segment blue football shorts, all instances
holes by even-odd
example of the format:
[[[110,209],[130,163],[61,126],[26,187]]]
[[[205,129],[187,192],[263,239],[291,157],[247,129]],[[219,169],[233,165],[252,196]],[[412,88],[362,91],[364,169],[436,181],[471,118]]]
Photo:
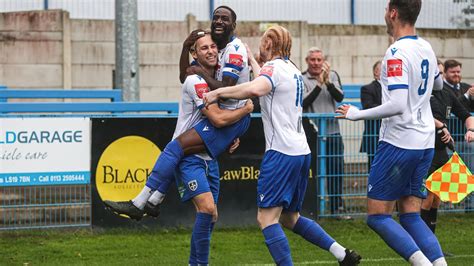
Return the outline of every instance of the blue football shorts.
[[[216,158],[223,152],[227,150],[235,139],[243,135],[247,130],[250,124],[250,115],[246,115],[241,119],[237,122],[231,125],[225,127],[219,128],[214,127],[207,118],[198,123],[194,128],[200,136],[204,143],[206,147],[207,152],[212,158]]]
[[[182,159],[175,173],[177,187],[182,202],[187,201],[202,193],[211,192],[215,203],[217,204],[219,193],[220,182],[219,177],[220,179],[219,169],[217,160],[204,160],[194,155],[190,155]]]
[[[272,150],[265,152],[261,166],[261,171],[258,179],[257,190],[257,204],[259,208],[282,207],[285,211],[298,212],[301,210],[308,182],[311,157],[310,153],[307,155],[291,156]]]
[[[426,198],[427,193],[423,183],[433,159],[434,149],[411,150],[399,148],[383,141],[379,143],[371,168],[368,181],[368,198],[372,199],[388,201],[396,200],[404,196],[415,196],[419,198]]]

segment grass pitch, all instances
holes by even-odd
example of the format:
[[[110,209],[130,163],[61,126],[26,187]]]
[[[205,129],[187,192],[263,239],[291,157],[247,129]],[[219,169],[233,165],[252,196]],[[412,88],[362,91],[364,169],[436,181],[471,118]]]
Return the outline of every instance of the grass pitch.
[[[82,229],[80,230],[56,230],[0,232],[0,265],[149,265],[187,265],[189,251],[190,229],[157,230],[137,229],[90,230]],[[272,260],[265,246],[262,234],[257,228],[221,229],[217,227],[212,236],[210,260],[212,265],[272,265]],[[409,265],[395,253],[374,233],[366,225],[362,219],[350,221],[338,221],[330,219],[318,221],[336,240],[344,246],[357,250],[363,257],[362,265]],[[449,265],[474,265],[474,214],[445,214],[440,217],[437,230],[438,237],[444,250],[456,255],[447,259]],[[290,244],[293,259],[296,265],[337,265],[335,260],[329,253],[310,244],[290,231],[286,231]]]

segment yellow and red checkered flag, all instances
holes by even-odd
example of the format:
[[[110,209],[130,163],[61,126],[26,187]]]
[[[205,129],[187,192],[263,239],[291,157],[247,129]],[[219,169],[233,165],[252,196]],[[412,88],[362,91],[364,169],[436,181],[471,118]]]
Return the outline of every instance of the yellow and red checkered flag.
[[[426,181],[426,188],[439,197],[442,201],[446,202],[459,203],[474,190],[474,177],[457,152],[454,152],[449,161],[430,175]]]

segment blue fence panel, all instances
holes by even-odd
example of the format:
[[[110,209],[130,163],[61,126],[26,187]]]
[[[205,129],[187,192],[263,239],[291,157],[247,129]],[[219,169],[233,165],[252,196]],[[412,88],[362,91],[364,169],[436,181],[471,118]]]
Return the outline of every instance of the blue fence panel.
[[[319,191],[317,197],[319,204],[319,217],[335,217],[348,215],[357,216],[366,215],[366,197],[368,176],[370,168],[370,164],[374,157],[378,140],[378,130],[381,121],[370,120],[366,121],[359,121],[337,120],[340,136],[334,133],[334,129],[327,125],[333,125],[336,121],[333,114],[306,114],[318,127],[319,148],[318,167]],[[456,142],[455,147],[469,169],[474,169],[474,143],[466,143],[463,138],[466,131],[463,125],[454,116],[449,122],[448,126]],[[474,207],[474,195],[469,197],[459,204],[441,203],[440,212],[459,212],[472,211]],[[338,137],[342,139],[342,142],[338,141]],[[364,134],[364,128],[368,129]],[[341,168],[341,161],[344,162]]]
[[[75,99],[109,99],[113,102],[122,102],[122,90],[118,89],[96,89],[92,90],[76,89],[71,90],[57,89],[9,89],[0,86],[0,99],[47,99],[58,98],[62,99],[66,98]]]
[[[318,128],[319,157],[313,159],[318,160],[318,192],[314,199],[319,201],[319,217],[336,217],[345,215],[362,216],[366,214],[366,194],[369,169],[369,163],[374,153],[377,137],[376,131],[364,135],[364,121],[335,120],[334,114],[306,114]],[[21,186],[0,186],[0,230],[7,230],[29,228],[70,227],[77,226],[91,226],[91,189],[90,184],[75,184],[73,185]],[[454,118],[450,122],[448,126],[457,142],[456,148],[470,169],[474,167],[474,144],[468,144],[461,142],[465,131],[462,124]],[[474,209],[474,203],[472,197],[458,204],[443,203],[439,209],[444,212],[462,212]],[[176,109],[172,115],[152,115],[156,117],[176,117]],[[368,121],[368,124],[377,127],[376,121]],[[362,142],[365,138],[365,149],[361,149]],[[149,103],[134,103],[138,105],[142,105],[146,107]],[[123,103],[105,103],[120,105]],[[340,134],[334,131],[338,128]],[[137,106],[132,110],[139,110]],[[3,104],[7,106],[14,103]],[[178,105],[174,102],[174,108]],[[259,117],[257,113],[254,117]]]

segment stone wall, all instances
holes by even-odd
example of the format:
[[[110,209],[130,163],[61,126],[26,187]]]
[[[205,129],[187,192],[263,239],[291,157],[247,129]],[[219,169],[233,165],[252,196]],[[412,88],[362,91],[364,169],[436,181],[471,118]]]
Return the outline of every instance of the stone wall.
[[[13,88],[113,88],[112,72],[115,62],[115,35],[114,22],[110,20],[71,20],[68,13],[59,10],[27,12],[0,13],[0,84]],[[368,83],[372,80],[371,69],[372,65],[376,60],[381,59],[390,42],[383,26],[322,25],[315,25],[304,22],[278,22],[290,30],[293,36],[292,60],[301,67],[305,68],[304,58],[309,47],[318,46],[324,50],[333,69],[338,70],[343,83]],[[178,78],[178,64],[182,42],[190,31],[198,27],[209,28],[209,22],[197,22],[193,16],[189,16],[184,22],[139,21],[140,49],[139,47],[141,101],[178,101],[180,93],[180,84]],[[463,30],[431,30],[420,29],[417,34],[429,40],[440,59],[454,58],[463,62],[464,81],[474,84],[474,32]],[[256,22],[243,22],[238,24],[237,33],[256,52],[262,30],[267,24]]]

